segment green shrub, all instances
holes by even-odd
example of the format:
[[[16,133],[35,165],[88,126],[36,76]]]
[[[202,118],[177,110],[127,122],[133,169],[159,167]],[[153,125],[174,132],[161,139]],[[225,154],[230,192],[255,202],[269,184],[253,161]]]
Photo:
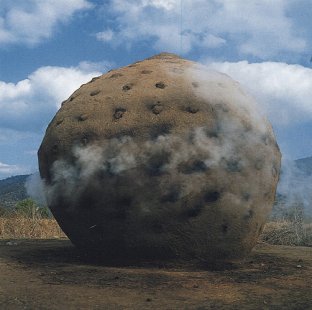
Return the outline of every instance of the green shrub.
[[[16,214],[16,215],[20,215],[25,217],[28,218],[51,218],[52,216],[51,212],[50,211],[47,207],[43,206],[39,206],[36,202],[29,198],[18,202],[13,209],[12,212]]]

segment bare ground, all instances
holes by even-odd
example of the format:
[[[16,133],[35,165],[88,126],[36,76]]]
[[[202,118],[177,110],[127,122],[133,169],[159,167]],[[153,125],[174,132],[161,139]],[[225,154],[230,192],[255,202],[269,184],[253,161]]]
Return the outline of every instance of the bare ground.
[[[259,244],[248,258],[243,262],[230,263],[225,265],[206,266],[197,262],[182,263],[177,261],[163,262],[133,262],[129,265],[117,261],[101,262],[95,257],[87,257],[75,249],[68,240],[0,240],[0,309],[194,309],[305,309],[312,309],[312,248],[302,247],[276,246]]]

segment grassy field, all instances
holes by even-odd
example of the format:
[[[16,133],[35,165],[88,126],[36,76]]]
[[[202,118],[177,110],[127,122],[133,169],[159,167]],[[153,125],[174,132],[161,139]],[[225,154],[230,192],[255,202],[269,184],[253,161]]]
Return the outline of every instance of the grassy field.
[[[25,200],[20,203],[13,209],[9,211],[0,208],[0,239],[45,239],[66,238],[66,236],[61,229],[47,208],[40,208],[34,204],[31,200]],[[270,221],[266,224],[259,241],[270,244],[279,245],[302,246],[312,246],[312,223],[306,223],[302,220],[298,220],[298,217],[294,217],[287,219]]]

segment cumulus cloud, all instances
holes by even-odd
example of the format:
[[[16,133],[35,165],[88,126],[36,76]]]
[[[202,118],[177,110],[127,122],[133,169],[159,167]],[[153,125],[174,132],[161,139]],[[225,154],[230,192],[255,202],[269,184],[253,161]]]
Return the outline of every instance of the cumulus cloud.
[[[127,43],[128,46],[142,40],[152,39],[154,43],[154,48],[158,50],[164,50],[181,53],[187,53],[197,48],[209,49],[222,47],[226,45],[233,45],[234,41],[238,53],[254,56],[265,59],[274,56],[283,51],[288,52],[300,52],[306,49],[306,41],[298,33],[289,13],[294,2],[282,0],[273,1],[265,0],[260,2],[240,0],[233,1],[215,0],[122,0],[112,0],[105,7],[107,16],[113,16],[119,28],[105,30],[96,34],[98,40],[115,45]]]
[[[250,63],[246,61],[234,62],[236,63],[224,62],[207,63],[210,67],[227,74],[241,83],[258,101],[265,109],[270,119],[275,126],[285,127],[286,125],[312,120],[312,107],[311,103],[312,93],[312,69],[298,65],[274,62]]]
[[[11,165],[0,162],[0,178],[7,176],[11,176],[16,174],[21,173],[23,172],[23,168],[18,166],[19,165]]]
[[[39,0],[17,0],[13,1],[7,0],[1,0],[0,17],[0,43],[4,44],[21,43],[32,45],[36,44],[45,39],[49,38],[55,30],[57,25],[68,22],[77,11],[92,8],[92,4],[86,0],[60,0],[56,1],[52,0],[47,0],[43,1]]]
[[[104,63],[96,64],[88,62],[82,62],[76,67],[54,67],[48,66],[39,68],[34,72],[30,74],[27,78],[16,83],[7,83],[0,80],[0,110],[6,112],[0,114],[0,121],[2,129],[20,130],[26,132],[28,131],[39,132],[44,128],[60,106],[62,101],[67,98],[70,94],[82,84],[88,82],[93,77],[101,74],[99,68],[105,70]]]

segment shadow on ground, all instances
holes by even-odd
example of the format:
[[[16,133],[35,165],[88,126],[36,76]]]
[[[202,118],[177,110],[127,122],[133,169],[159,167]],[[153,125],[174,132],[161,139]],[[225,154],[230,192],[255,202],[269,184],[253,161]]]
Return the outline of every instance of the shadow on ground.
[[[105,259],[102,255],[95,254],[91,255],[78,250],[67,240],[2,240],[0,244],[0,308],[7,309],[166,309],[312,309],[312,248],[259,245],[245,261],[228,263],[224,265],[211,265],[196,261],[183,262],[175,260],[158,261],[146,260]]]

